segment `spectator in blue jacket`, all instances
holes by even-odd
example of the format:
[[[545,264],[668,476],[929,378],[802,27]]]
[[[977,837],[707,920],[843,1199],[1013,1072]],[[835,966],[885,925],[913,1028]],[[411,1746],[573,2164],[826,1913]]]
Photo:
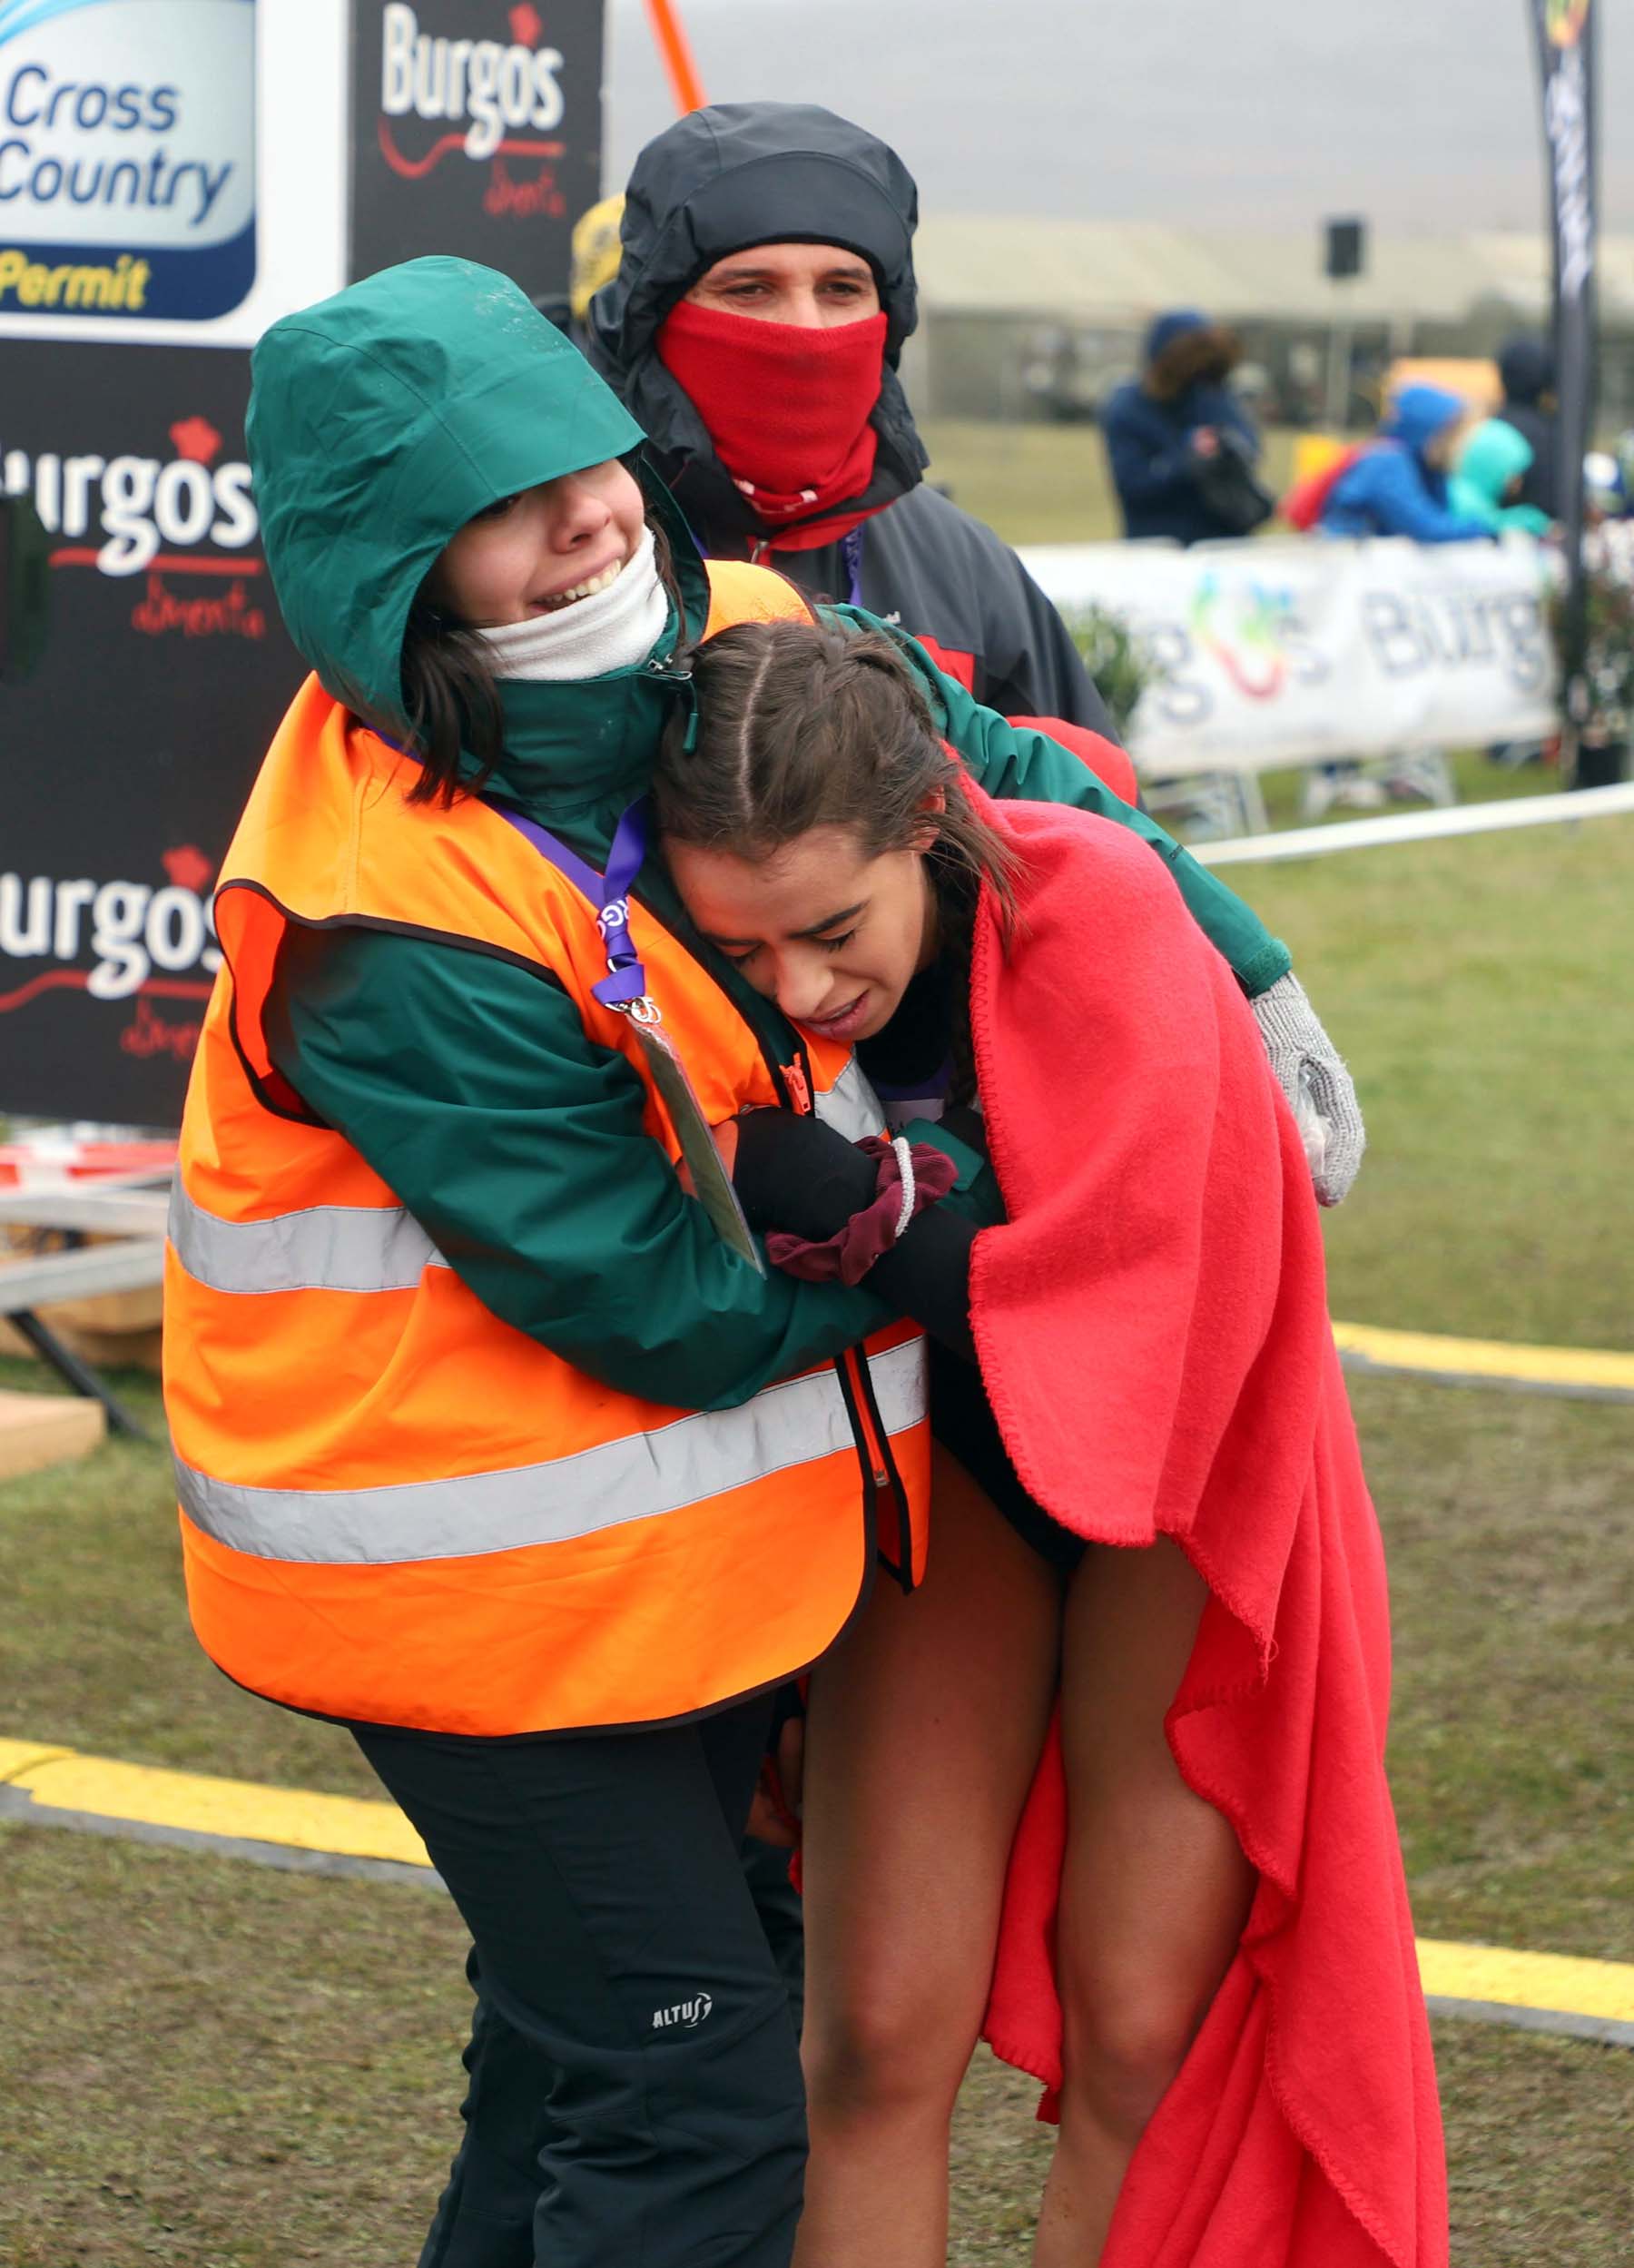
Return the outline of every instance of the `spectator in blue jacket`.
[[[1244,522],[1224,518],[1207,496],[1210,468],[1226,450],[1250,470],[1261,454],[1258,432],[1224,382],[1242,355],[1237,339],[1196,310],[1178,310],[1158,316],[1147,336],[1143,376],[1117,389],[1102,414],[1102,425],[1127,537],[1169,537],[1185,544],[1243,534]]]
[[[1352,537],[1403,536],[1427,544],[1480,539],[1494,534],[1488,521],[1454,508],[1449,498],[1448,478],[1466,405],[1457,394],[1432,385],[1412,385],[1403,390],[1374,440],[1359,450],[1334,482],[1323,505],[1318,527],[1324,535]]]

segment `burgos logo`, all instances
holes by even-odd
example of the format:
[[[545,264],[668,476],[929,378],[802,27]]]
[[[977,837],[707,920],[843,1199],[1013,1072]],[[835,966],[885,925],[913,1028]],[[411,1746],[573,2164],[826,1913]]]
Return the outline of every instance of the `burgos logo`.
[[[184,568],[198,563],[186,557],[161,557],[161,551],[188,555],[210,545],[232,555],[245,551],[257,538],[259,522],[250,493],[250,468],[241,460],[216,461],[222,438],[203,418],[178,419],[168,431],[173,453],[168,459],[131,452],[38,452],[0,448],[0,485],[7,494],[30,493],[46,532],[66,541],[52,554],[53,566],[93,565],[106,577],[134,576],[155,563]],[[234,561],[238,571],[255,571],[261,562]]]
[[[561,124],[565,104],[558,79],[565,60],[559,49],[537,45],[544,23],[527,0],[507,11],[511,42],[436,35],[422,31],[415,8],[404,0],[392,0],[382,15],[381,147],[397,172],[413,177],[424,174],[454,150],[475,161],[487,160],[502,151],[519,155],[559,156],[558,147],[509,138],[527,132],[547,132]],[[448,121],[452,128],[421,158],[406,157],[398,148],[384,120],[411,116],[428,122]]]
[[[211,974],[221,964],[213,932],[209,889],[214,869],[198,847],[186,843],[163,854],[167,880],[160,886],[132,879],[64,878],[0,871],[0,957],[21,962],[38,961],[46,964],[11,991],[0,991],[0,1013],[16,1010],[42,993],[60,988],[80,989],[100,1001],[115,1002],[140,995],[201,1002],[209,997]],[[156,1020],[132,1029],[150,1043],[133,1045],[132,1052],[153,1052],[151,1038]]]

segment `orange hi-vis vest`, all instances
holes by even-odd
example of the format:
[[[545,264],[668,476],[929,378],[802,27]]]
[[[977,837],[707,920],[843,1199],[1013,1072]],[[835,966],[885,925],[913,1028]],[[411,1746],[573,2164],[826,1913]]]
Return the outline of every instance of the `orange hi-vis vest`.
[[[922,1563],[929,1458],[922,1338],[907,1324],[718,1414],[669,1408],[609,1386],[499,1319],[480,1302],[356,1149],[305,1111],[271,1064],[262,1020],[287,926],[363,923],[499,954],[567,989],[592,1039],[624,1054],[645,1086],[647,1130],[676,1159],[680,1145],[627,1019],[592,995],[608,965],[594,908],[499,813],[479,800],[409,804],[412,764],[308,680],[276,736],[223,866],[215,917],[225,961],[206,1016],[186,1102],[166,1267],[165,1372],[190,1610],[201,1643],[230,1677],[267,1698],[328,1716],[484,1736],[654,1724],[704,1711],[790,1677],[826,1651],[865,1595],[882,1524],[913,1581]],[[787,1099],[751,1026],[700,962],[637,901],[628,914],[648,985],[710,1123]],[[880,1107],[847,1050],[807,1039],[799,1079],[819,1114],[853,1138],[883,1130]],[[713,569],[710,627],[804,606],[781,577],[738,565]]]

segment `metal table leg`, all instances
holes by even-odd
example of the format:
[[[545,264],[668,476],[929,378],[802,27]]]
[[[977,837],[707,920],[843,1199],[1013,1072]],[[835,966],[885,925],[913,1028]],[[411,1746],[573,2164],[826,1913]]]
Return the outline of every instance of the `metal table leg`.
[[[8,1310],[6,1319],[26,1338],[37,1353],[78,1395],[97,1400],[106,1411],[111,1427],[116,1432],[144,1442],[152,1438],[145,1429],[133,1418],[93,1367],[72,1351],[29,1309]]]

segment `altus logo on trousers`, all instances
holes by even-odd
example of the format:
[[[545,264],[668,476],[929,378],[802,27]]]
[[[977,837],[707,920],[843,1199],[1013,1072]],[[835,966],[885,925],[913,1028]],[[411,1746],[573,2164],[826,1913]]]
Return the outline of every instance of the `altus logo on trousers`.
[[[654,2010],[652,2029],[694,2029],[711,2014],[714,2006],[713,1996],[705,1991],[679,2003]]]

